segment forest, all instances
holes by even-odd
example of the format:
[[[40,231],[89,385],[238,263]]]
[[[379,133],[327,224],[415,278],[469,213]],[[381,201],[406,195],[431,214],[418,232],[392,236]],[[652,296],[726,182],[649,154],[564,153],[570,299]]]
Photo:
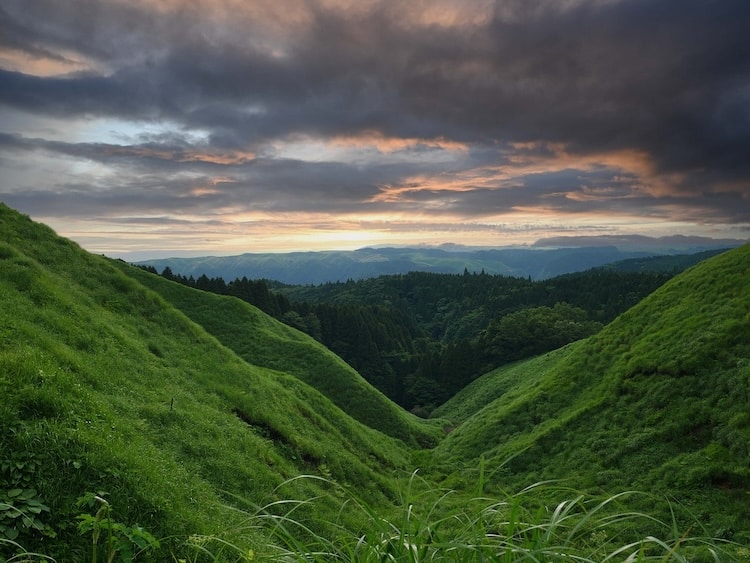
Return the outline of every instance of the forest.
[[[196,289],[237,297],[279,320],[315,338],[357,370],[362,376],[397,404],[423,417],[428,417],[432,411],[480,375],[496,367],[544,353],[591,335],[666,282],[677,272],[675,264],[670,271],[624,271],[614,268],[599,268],[538,281],[526,278],[465,271],[462,275],[416,272],[317,285],[291,286],[270,280],[239,278],[227,282],[222,278],[202,275],[197,278],[176,274],[167,266],[159,274],[163,277]],[[159,273],[153,266],[140,266],[151,273]]]

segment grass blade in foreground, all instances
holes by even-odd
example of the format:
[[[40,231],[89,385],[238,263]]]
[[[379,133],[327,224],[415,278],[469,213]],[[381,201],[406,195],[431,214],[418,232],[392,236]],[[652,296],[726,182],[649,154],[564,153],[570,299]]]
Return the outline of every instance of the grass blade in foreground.
[[[702,530],[699,522],[680,535],[672,522],[663,522],[645,513],[626,510],[627,499],[643,493],[625,492],[602,499],[589,498],[576,492],[546,484],[538,484],[501,499],[483,497],[467,498],[456,491],[434,488],[413,473],[404,489],[398,511],[386,518],[349,491],[330,481],[333,493],[342,498],[340,514],[358,512],[363,525],[356,531],[349,530],[338,521],[308,521],[296,517],[300,506],[309,509],[325,499],[318,497],[303,501],[281,501],[264,506],[249,516],[248,525],[266,530],[272,543],[252,555],[254,560],[373,562],[478,561],[517,562],[522,561],[559,562],[650,561],[674,562],[701,561],[739,561],[748,551],[740,546],[718,539],[691,535],[691,530]],[[288,482],[300,479],[327,480],[316,476],[301,476]],[[549,503],[549,498],[569,496],[556,503]],[[637,535],[643,529],[651,530],[649,534]]]

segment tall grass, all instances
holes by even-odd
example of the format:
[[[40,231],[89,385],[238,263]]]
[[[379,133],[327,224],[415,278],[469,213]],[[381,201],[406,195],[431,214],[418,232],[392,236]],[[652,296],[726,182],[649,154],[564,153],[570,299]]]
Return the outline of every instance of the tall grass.
[[[320,522],[299,515],[315,513],[315,506],[326,499],[317,497],[301,500],[281,500],[263,506],[248,514],[247,525],[268,534],[269,543],[250,552],[232,551],[226,542],[216,539],[211,552],[211,540],[204,539],[195,553],[213,556],[211,560],[315,562],[394,562],[416,563],[432,561],[470,562],[639,562],[738,561],[750,552],[735,544],[706,536],[697,520],[688,530],[679,529],[675,521],[662,521],[648,514],[627,509],[628,498],[644,494],[630,491],[595,499],[551,483],[538,483],[515,493],[495,498],[480,496],[469,498],[456,490],[434,488],[415,473],[410,476],[401,494],[397,510],[387,515],[367,504],[354,492],[318,476],[306,475],[289,480],[279,490],[297,480],[319,480],[341,498],[339,518]],[[354,530],[342,524],[344,512],[348,521],[361,521],[360,527]]]

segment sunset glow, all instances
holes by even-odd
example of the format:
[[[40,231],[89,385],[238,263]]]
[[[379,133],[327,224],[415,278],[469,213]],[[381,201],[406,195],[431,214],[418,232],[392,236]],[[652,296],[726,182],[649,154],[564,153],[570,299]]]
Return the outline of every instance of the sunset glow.
[[[714,3],[623,0],[429,2],[366,1],[112,0],[35,1],[9,0],[0,10],[0,201],[43,222],[92,251],[115,256],[184,255],[357,248],[373,245],[461,244],[487,246],[526,244],[555,235],[679,234],[747,240],[750,234],[750,38],[746,31],[750,5],[739,0]]]

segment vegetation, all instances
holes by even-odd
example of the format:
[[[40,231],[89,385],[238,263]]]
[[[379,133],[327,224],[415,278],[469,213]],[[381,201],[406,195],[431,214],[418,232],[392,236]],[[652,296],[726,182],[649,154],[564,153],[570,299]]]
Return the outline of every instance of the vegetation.
[[[271,561],[358,562],[402,561],[406,562],[441,561],[469,562],[484,561],[498,562],[543,561],[548,562],[665,561],[730,561],[750,553],[746,548],[701,535],[704,531],[698,521],[694,521],[695,531],[682,532],[674,520],[660,521],[645,513],[624,510],[625,503],[638,493],[628,492],[596,499],[559,486],[536,484],[513,494],[468,497],[451,489],[438,489],[412,474],[400,492],[395,510],[385,516],[350,491],[341,490],[342,506],[347,512],[359,515],[362,527],[350,531],[338,520],[328,524],[339,532],[332,537],[313,532],[296,515],[297,510],[308,505],[316,506],[320,499],[304,499],[285,502],[281,512],[263,506],[248,514],[247,525],[268,528],[275,543],[268,557]],[[211,538],[201,538],[198,549],[212,556],[233,551],[238,560],[266,560],[252,552],[250,556]],[[318,477],[300,475],[300,479],[326,480]],[[645,527],[651,531],[647,536],[639,531]]]
[[[718,249],[706,250],[689,254],[681,254],[662,256],[652,256],[640,258],[633,258],[614,262],[601,266],[602,269],[613,270],[624,272],[660,272],[672,274],[677,274],[703,261],[726,251],[728,249]]]
[[[166,267],[161,277],[201,290],[238,297],[287,324],[311,335],[338,355],[389,398],[403,407],[427,416],[431,410],[481,374],[499,365],[545,352],[592,334],[669,279],[666,273],[623,273],[616,270],[593,270],[537,282],[524,278],[464,273],[460,275],[434,274],[420,272],[345,283],[331,283],[316,287],[291,287],[260,280],[236,279],[228,283],[221,278],[210,278],[204,274],[196,279],[175,274]],[[144,267],[148,272],[157,273],[153,267]]]
[[[118,267],[145,286],[154,290],[242,358],[248,363],[291,374],[319,390],[344,411],[364,424],[414,445],[433,446],[441,434],[439,421],[428,423],[406,413],[368,383],[353,369],[319,343],[294,329],[273,319],[241,300],[203,292],[173,283],[120,262]]]
[[[24,515],[35,514],[41,525],[18,526],[18,535],[4,534],[29,549],[63,560],[82,560],[89,547],[74,523],[80,512],[75,500],[89,492],[105,491],[122,524],[142,526],[161,541],[160,554],[180,553],[180,544],[191,534],[220,535],[241,545],[256,544],[257,533],[239,529],[242,517],[232,499],[236,496],[257,502],[274,500],[274,488],[287,478],[303,473],[320,473],[356,489],[371,502],[384,503],[393,495],[392,471],[408,468],[410,454],[403,442],[362,425],[340,410],[325,396],[293,375],[248,364],[152,291],[123,274],[110,260],[90,255],[50,230],[2,207],[0,305],[0,468],[24,465],[23,481],[4,471],[0,486]],[[284,494],[316,494],[315,483],[299,483]],[[278,357],[286,354],[286,341],[276,343]],[[16,497],[13,490],[36,491]]]
[[[559,361],[568,355],[574,343],[548,353],[523,361],[500,367],[485,374],[457,393],[449,400],[436,409],[433,415],[451,420],[455,424],[462,423],[498,398],[505,397],[506,400],[533,390]]]
[[[501,468],[495,478],[506,487],[534,480],[561,479],[586,491],[634,489],[660,491],[695,509],[712,535],[749,541],[750,517],[746,501],[750,482],[749,460],[750,424],[746,406],[750,396],[750,276],[746,265],[750,259],[749,245],[704,262],[670,282],[594,336],[548,356],[498,370],[483,377],[438,411],[442,415],[465,421],[435,449],[435,471],[453,484],[464,477],[451,469],[459,463],[486,458],[488,464]]]
[[[119,262],[92,255],[10,209],[0,205],[0,480],[0,560],[19,561],[330,561],[537,561],[741,561],[748,557],[750,518],[747,507],[750,427],[746,406],[750,397],[750,246],[717,256],[678,276],[592,337],[531,359],[509,364],[474,381],[438,410],[443,420],[423,421],[396,407],[317,342],[234,298],[196,291]],[[554,304],[537,306],[528,317],[556,317]],[[449,420],[457,427],[444,437],[441,428]]]

